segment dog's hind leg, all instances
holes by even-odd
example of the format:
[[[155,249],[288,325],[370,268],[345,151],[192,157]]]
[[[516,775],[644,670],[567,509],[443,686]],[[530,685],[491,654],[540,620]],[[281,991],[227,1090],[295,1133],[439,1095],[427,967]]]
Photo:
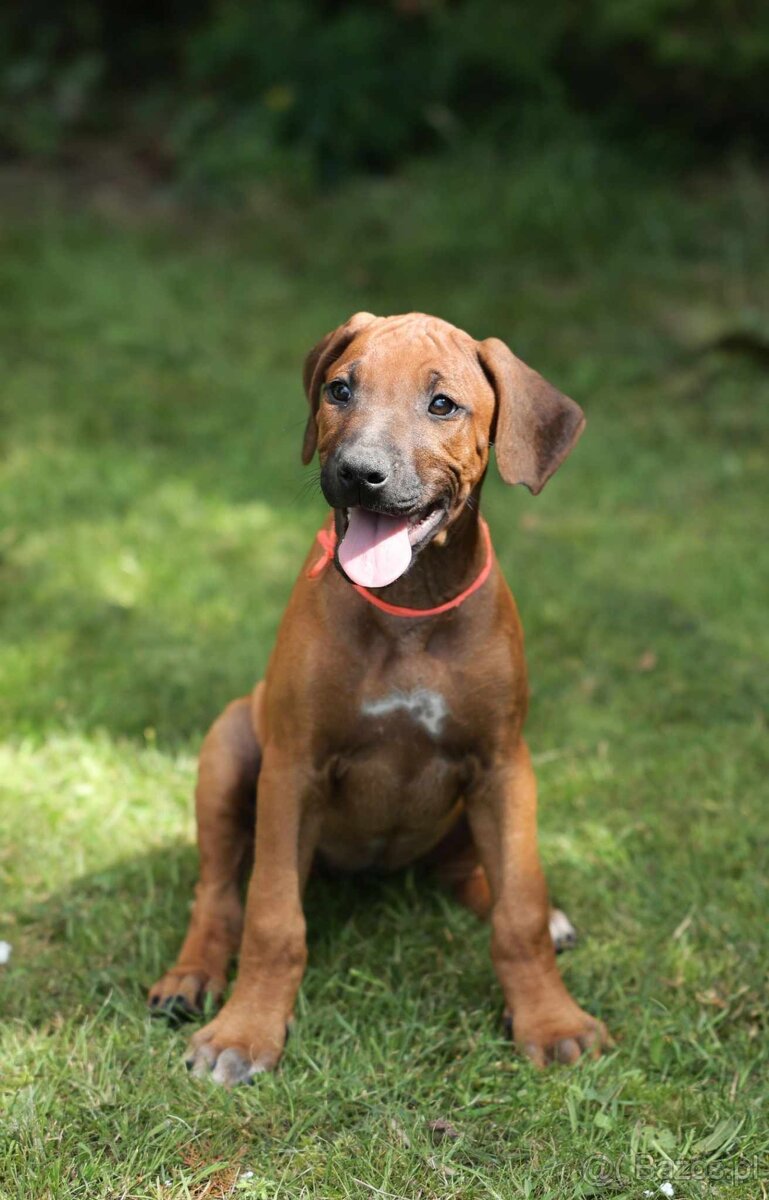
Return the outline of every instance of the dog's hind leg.
[[[257,693],[232,702],[214,723],[203,741],[199,762],[196,801],[197,830],[200,868],[188,931],[175,965],[149,990],[148,1004],[153,1015],[183,1018],[200,1014],[207,996],[217,1003],[224,991],[228,966],[239,947],[244,913],[239,886],[253,850],[256,786],[261,756],[252,718]]]
[[[487,879],[479,858],[464,810],[448,833],[428,854],[425,860],[438,882],[450,892],[458,902],[484,921],[489,917],[491,906],[491,896]]]
[[[457,901],[483,920],[489,919],[492,902],[488,880],[479,858],[466,815],[463,813],[446,836],[427,857],[427,862],[432,867],[437,881],[449,890]],[[551,907],[549,917],[549,927],[556,954],[571,948],[577,943],[577,932],[568,917],[561,909]]]

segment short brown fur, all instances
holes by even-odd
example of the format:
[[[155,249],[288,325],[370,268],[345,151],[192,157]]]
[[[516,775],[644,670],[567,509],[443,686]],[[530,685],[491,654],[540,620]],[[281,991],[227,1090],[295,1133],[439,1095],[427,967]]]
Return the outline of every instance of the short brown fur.
[[[319,554],[313,546],[290,597],[264,681],[220,715],[203,743],[196,797],[201,870],[190,925],[177,963],[149,992],[153,1011],[197,1011],[206,995],[221,998],[230,962],[240,952],[238,979],[224,1007],[192,1040],[190,1067],[228,1086],[278,1064],[306,961],[303,887],[316,857],[339,869],[393,869],[426,858],[462,902],[492,920],[491,952],[517,1045],[537,1065],[598,1053],[610,1041],[603,1025],[578,1007],[561,980],[548,927],[548,897],[537,848],[535,779],[522,733],[528,694],[522,633],[514,600],[495,561],[488,581],[460,607],[440,616],[405,620],[379,611],[356,592],[341,571],[331,566],[314,579],[306,573]],[[392,604],[419,608],[435,607],[462,591],[478,575],[484,556],[477,505],[493,438],[502,477],[538,492],[575,443],[585,421],[579,408],[517,359],[497,338],[480,343],[445,322],[419,314],[379,319],[363,312],[324,338],[307,357],[304,380],[311,408],[302,454],[307,463],[318,448],[322,465],[348,440],[377,429],[392,440],[418,473],[427,496],[439,489],[451,497],[445,523],[404,576],[378,593]],[[381,698],[411,696],[420,690],[440,699],[444,719],[430,730],[397,704],[384,712]],[[435,378],[466,409],[461,421],[424,419],[426,379]],[[361,400],[349,413],[326,401],[324,387],[353,366]],[[240,897],[241,876],[250,871],[245,910]],[[253,796],[258,786],[253,843]]]

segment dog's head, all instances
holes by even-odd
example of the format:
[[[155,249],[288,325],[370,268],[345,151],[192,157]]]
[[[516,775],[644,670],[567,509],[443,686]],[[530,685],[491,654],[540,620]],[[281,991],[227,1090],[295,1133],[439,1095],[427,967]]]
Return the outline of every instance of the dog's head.
[[[419,313],[382,318],[360,312],[324,338],[307,356],[303,378],[311,410],[304,437],[303,460],[307,464],[319,449],[322,491],[337,515],[337,528],[342,536],[337,557],[349,578],[367,587],[383,587],[405,572],[416,554],[456,519],[486,472],[491,444],[495,445],[498,469],[507,484],[523,483],[536,495],[573,447],[585,424],[582,409],[518,359],[498,338],[479,342],[445,321]]]

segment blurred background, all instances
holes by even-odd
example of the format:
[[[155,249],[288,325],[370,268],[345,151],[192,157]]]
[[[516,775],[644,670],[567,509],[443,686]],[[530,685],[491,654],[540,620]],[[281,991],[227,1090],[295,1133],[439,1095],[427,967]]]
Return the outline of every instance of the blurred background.
[[[639,138],[647,150],[680,163],[737,147],[761,147],[768,125],[769,22],[765,6],[756,0],[638,0],[537,3],[484,0],[268,0],[114,5],[83,0],[65,6],[34,0],[26,6],[6,6],[1,22],[2,145],[5,152],[48,162],[75,161],[120,142],[123,152],[156,178],[181,180],[211,190],[247,194],[256,179],[292,172],[312,186],[359,172],[394,170],[415,153],[462,148],[478,140],[507,151],[555,134],[580,119],[599,135],[627,144]]]
[[[729,1167],[725,1196],[754,1196],[766,1160],[767,767],[769,537],[769,5],[748,0],[496,0],[283,0],[165,3],[28,0],[0,11],[0,937],[12,950],[0,973],[0,1106],[12,1114],[14,1138],[0,1144],[0,1193],[28,1197],[250,1195],[591,1196],[582,1167],[592,1154],[614,1164],[617,1195]],[[291,584],[325,511],[314,470],[300,467],[303,356],[323,334],[357,311],[432,311],[481,338],[496,335],[586,409],[586,436],[540,497],[504,487],[491,467],[482,503],[525,626],[533,698],[527,731],[541,787],[541,842],[554,894],[587,937],[563,965],[570,987],[619,1037],[615,1059],[535,1080],[502,1043],[485,930],[415,880],[312,884],[310,966],[283,1074],[239,1098],[199,1095],[178,1070],[184,1038],[145,1023],[142,993],[175,955],[195,875],[191,795],[199,741],[218,710],[262,675]],[[425,1132],[427,1118],[449,1118],[461,1137],[437,1147]]]

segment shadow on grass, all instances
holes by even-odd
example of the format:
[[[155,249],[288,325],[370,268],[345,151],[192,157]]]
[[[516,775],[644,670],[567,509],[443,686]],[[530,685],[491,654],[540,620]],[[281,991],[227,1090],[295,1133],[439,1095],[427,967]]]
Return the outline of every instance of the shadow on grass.
[[[86,875],[44,901],[14,913],[14,951],[10,966],[0,977],[0,1005],[6,1020],[18,1020],[43,1029],[66,1019],[86,1019],[102,1008],[143,1015],[147,988],[176,958],[186,927],[197,869],[197,854],[191,846],[175,844],[119,862],[103,871]],[[420,958],[426,953],[432,962],[437,942],[442,953],[455,958],[451,974],[459,977],[466,964],[468,935],[481,950],[482,971],[491,976],[490,960],[483,958],[489,930],[448,898],[421,867],[388,875],[312,873],[305,898],[310,966],[304,990],[311,995],[332,988],[344,992],[346,975],[368,979],[391,991],[395,981],[389,975],[410,977],[418,991]],[[447,925],[464,932],[452,950],[445,937]],[[419,909],[419,931],[414,932],[413,909]]]

